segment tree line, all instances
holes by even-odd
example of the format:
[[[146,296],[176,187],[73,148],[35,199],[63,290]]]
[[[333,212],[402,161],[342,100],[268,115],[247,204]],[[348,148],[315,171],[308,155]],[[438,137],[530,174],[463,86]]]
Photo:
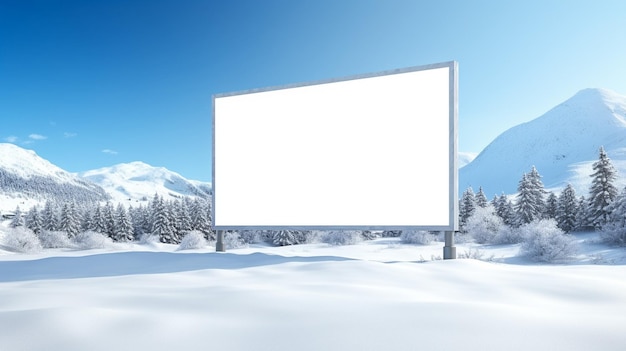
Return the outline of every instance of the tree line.
[[[466,231],[468,222],[478,208],[490,208],[494,214],[498,216],[505,225],[515,228],[537,221],[546,219],[555,221],[558,228],[567,233],[574,231],[589,230],[599,230],[611,236],[611,241],[624,243],[626,236],[626,188],[619,192],[615,184],[617,177],[617,172],[603,147],[600,147],[598,160],[592,164],[593,173],[589,176],[593,178],[586,198],[584,195],[578,196],[572,185],[568,184],[558,195],[545,190],[539,173],[534,165],[529,173],[523,174],[518,184],[517,191],[514,201],[507,195],[495,196],[489,202],[481,187],[476,194],[470,186],[464,191],[459,202],[459,219],[461,231]]]

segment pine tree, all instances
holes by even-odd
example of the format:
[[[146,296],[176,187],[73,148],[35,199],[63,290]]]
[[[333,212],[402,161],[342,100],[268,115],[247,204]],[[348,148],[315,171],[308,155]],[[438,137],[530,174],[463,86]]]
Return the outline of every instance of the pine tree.
[[[154,221],[153,225],[152,234],[159,237],[160,242],[165,243],[176,243],[176,240],[173,226],[170,220],[171,216],[169,212],[169,208],[161,197],[153,205],[154,212],[153,215]]]
[[[546,219],[556,219],[558,206],[558,199],[556,195],[552,192],[549,192],[548,195],[547,199],[545,204],[546,204],[544,215],[545,220]]]
[[[467,220],[473,213],[476,207],[475,196],[472,188],[470,185],[463,193],[459,205],[459,218],[460,226],[463,227]]]
[[[25,223],[27,227],[33,231],[36,235],[38,235],[42,232],[43,228],[43,220],[36,206],[33,206],[27,214]]]
[[[117,207],[115,217],[116,215],[116,220],[114,240],[121,242],[128,242],[133,240],[133,228],[129,217],[124,206],[120,203]]]
[[[517,221],[519,225],[528,224],[538,217],[537,216],[534,200],[532,193],[531,185],[529,181],[526,173],[524,173],[518,185],[518,194],[516,199],[515,210],[517,217]]]
[[[212,241],[216,240],[216,235],[211,226],[210,220],[209,218],[210,212],[204,204],[204,202],[197,198],[193,203],[192,208],[192,229],[202,232],[206,240]]]
[[[188,203],[184,200],[176,203],[177,207],[176,212],[176,221],[175,225],[176,233],[177,237],[182,238],[188,232],[192,230],[192,220],[189,211]]]
[[[545,191],[542,183],[540,179],[541,177],[534,166],[529,174],[524,174],[518,185],[518,193],[515,208],[518,224],[523,225],[542,218],[545,208],[545,204],[543,199]]]
[[[576,228],[576,216],[578,211],[578,207],[576,194],[574,189],[571,184],[568,184],[565,189],[561,193],[557,202],[557,207],[556,216],[557,226],[566,233],[571,231]]]
[[[622,190],[611,204],[609,207],[610,214],[610,218],[609,220],[612,225],[618,228],[626,228],[626,187],[622,189]]]
[[[510,226],[514,226],[516,223],[516,217],[514,208],[512,203],[504,193],[499,197],[498,197],[495,205],[494,206],[496,213],[502,220],[505,225]]]
[[[101,209],[102,220],[103,228],[103,234],[107,236],[113,240],[115,233],[115,218],[113,206],[110,202],[107,202]]]
[[[107,227],[102,207],[98,204],[95,208],[94,212],[93,221],[93,228],[90,229],[92,230],[103,235],[107,235]]]
[[[10,227],[14,228],[24,226],[24,219],[21,211],[19,205],[16,208],[13,219],[12,220],[10,224]]]
[[[68,237],[73,238],[79,233],[80,229],[80,220],[77,213],[74,203],[65,203],[62,208],[61,212],[61,216],[59,229],[67,233]]]
[[[545,198],[546,192],[543,184],[541,180],[541,177],[537,170],[535,166],[532,166],[531,172],[528,175],[528,179],[531,185],[531,189],[532,189],[535,200],[535,205],[537,213],[539,214],[537,218],[541,218],[541,213],[545,212]]]
[[[43,229],[49,231],[57,231],[59,226],[58,221],[56,210],[56,205],[48,199],[45,204],[43,212]]]
[[[617,177],[617,172],[607,155],[603,147],[599,148],[599,159],[593,165],[593,178],[589,194],[589,202],[590,218],[591,224],[598,228],[607,223],[610,215],[609,210],[609,205],[617,197],[618,191],[614,184]]]
[[[475,196],[475,204],[480,207],[482,208],[486,208],[488,204],[488,201],[481,185],[478,192]]]
[[[581,196],[578,203],[576,217],[576,223],[575,230],[585,230],[591,225],[590,216],[589,205],[584,196]]]
[[[280,246],[284,246],[297,244],[297,241],[293,231],[289,230],[280,230],[274,232],[273,241],[274,244]]]

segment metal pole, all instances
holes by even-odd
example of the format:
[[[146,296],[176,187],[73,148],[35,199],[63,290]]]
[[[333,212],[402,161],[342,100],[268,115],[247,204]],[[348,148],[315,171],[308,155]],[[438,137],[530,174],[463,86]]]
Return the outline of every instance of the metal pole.
[[[222,230],[217,230],[216,232],[217,236],[216,247],[216,252],[225,252],[224,237],[224,231]]]
[[[457,255],[456,254],[456,248],[454,245],[454,231],[445,231],[444,234],[445,238],[445,242],[443,250],[444,254],[444,259],[456,259]]]

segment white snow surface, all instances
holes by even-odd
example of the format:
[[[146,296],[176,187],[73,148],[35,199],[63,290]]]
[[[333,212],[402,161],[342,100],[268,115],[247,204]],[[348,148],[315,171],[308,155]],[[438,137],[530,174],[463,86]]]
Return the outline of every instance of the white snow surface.
[[[478,246],[474,244],[458,244],[459,253],[479,250],[492,261],[468,259],[431,260],[431,256],[441,256],[443,243],[439,242],[424,246],[403,244],[397,239],[379,239],[348,246],[313,244],[285,247],[253,246],[217,254],[212,247],[176,252],[176,246],[161,244],[119,244],[107,249],[80,251],[53,249],[30,255],[18,254],[0,248],[0,345],[3,350],[450,350],[622,350],[626,344],[623,322],[626,311],[626,251],[597,243],[594,233],[576,234],[583,249],[577,258],[568,264],[537,264],[516,256],[519,246]]]
[[[476,191],[481,186],[489,198],[495,195],[515,193],[523,173],[528,173],[534,164],[542,177],[545,188],[559,191],[570,182],[579,195],[587,195],[590,183],[592,171],[591,166],[598,158],[599,148],[603,145],[619,174],[626,175],[626,97],[606,89],[584,89],[538,118],[505,131],[492,142],[470,163],[459,170],[459,191],[463,192],[469,185]],[[620,176],[616,185],[620,188],[626,185],[626,177]]]
[[[102,187],[107,193],[111,195],[115,202],[137,202],[143,199],[152,199],[155,193],[167,199],[178,198],[182,196],[197,196],[203,193],[205,198],[209,195],[205,192],[212,187],[209,183],[204,183],[197,181],[192,181],[188,180],[179,174],[162,167],[155,167],[139,161],[124,163],[80,173],[77,175]]]

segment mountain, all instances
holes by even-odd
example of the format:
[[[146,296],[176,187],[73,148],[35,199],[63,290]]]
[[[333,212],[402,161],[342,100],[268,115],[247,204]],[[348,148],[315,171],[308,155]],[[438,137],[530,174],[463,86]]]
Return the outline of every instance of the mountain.
[[[56,200],[60,202],[72,200],[79,201],[104,201],[111,198],[101,187],[82,179],[56,166],[37,155],[34,151],[24,149],[13,144],[5,143],[0,143],[0,208],[2,212],[14,210],[18,204],[24,211],[37,203],[44,202],[48,199]]]
[[[82,178],[99,185],[118,202],[136,202],[152,198],[156,193],[166,198],[179,198],[185,196],[195,196],[209,198],[211,193],[211,184],[186,179],[179,174],[162,167],[154,167],[142,162],[131,162],[84,172],[77,174]]]
[[[587,195],[592,173],[592,163],[597,160],[600,146],[604,147],[614,166],[618,169],[619,187],[626,186],[626,97],[606,89],[584,89],[538,118],[511,128],[497,137],[470,163],[459,170],[459,192],[463,191],[471,185],[475,192],[481,185],[488,198],[500,193],[511,194],[516,193],[518,184],[523,174],[529,172],[534,164],[540,174],[546,189],[559,190],[570,182],[575,188],[578,195]]]

